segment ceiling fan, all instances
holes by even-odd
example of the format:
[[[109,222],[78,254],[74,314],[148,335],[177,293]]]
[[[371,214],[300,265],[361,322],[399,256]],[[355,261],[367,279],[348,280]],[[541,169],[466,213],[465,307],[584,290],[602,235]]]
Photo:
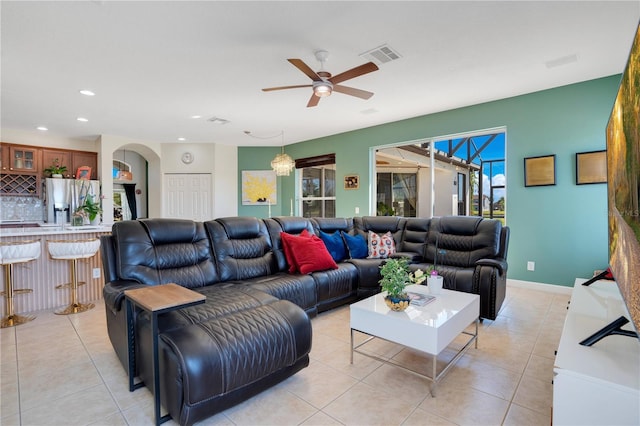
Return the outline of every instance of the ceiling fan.
[[[298,85],[264,88],[264,92],[288,89],[309,87],[313,88],[313,92],[309,101],[306,107],[315,107],[319,102],[320,98],[330,96],[333,91],[365,99],[369,99],[375,93],[338,84],[348,80],[380,69],[372,62],[366,63],[334,76],[330,73],[324,70],[324,63],[328,57],[328,52],[323,50],[319,50],[315,52],[316,59],[321,63],[321,70],[317,72],[314,71],[300,59],[288,59],[288,61],[313,80],[313,84],[303,85]]]

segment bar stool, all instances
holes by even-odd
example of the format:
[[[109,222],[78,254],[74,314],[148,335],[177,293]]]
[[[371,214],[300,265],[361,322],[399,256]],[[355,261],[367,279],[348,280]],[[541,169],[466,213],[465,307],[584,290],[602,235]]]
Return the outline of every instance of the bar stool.
[[[71,299],[70,305],[63,309],[53,312],[59,315],[65,315],[79,313],[92,309],[95,305],[91,303],[86,304],[78,302],[78,296],[77,294],[78,286],[86,284],[85,282],[79,282],[77,275],[78,269],[77,265],[79,259],[87,259],[95,255],[99,249],[101,242],[97,239],[48,241],[48,250],[52,259],[61,260],[68,260],[70,265],[71,283],[57,285],[55,289],[67,288],[71,289],[70,295]]]
[[[35,316],[30,315],[26,316],[14,314],[13,298],[14,294],[20,294],[31,293],[33,289],[14,289],[13,276],[13,266],[17,263],[23,263],[35,260],[40,256],[41,250],[41,244],[39,240],[31,241],[0,242],[0,264],[2,264],[4,269],[5,291],[0,293],[5,297],[5,315],[1,321],[0,328],[5,328],[19,325],[35,319]]]

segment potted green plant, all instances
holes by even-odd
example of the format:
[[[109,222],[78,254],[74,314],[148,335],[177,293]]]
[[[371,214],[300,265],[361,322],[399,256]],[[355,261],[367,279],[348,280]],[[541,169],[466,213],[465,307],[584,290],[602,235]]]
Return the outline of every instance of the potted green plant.
[[[406,309],[409,305],[410,300],[406,290],[407,285],[423,283],[427,275],[421,269],[411,273],[408,264],[408,260],[404,258],[392,258],[383,263],[380,267],[380,271],[382,278],[379,282],[382,290],[386,292],[385,301],[391,310],[400,311]]]
[[[77,215],[82,216],[87,218],[89,222],[93,222],[102,211],[99,201],[95,201],[93,195],[87,194],[84,199],[81,205],[79,205],[75,212]]]
[[[58,158],[54,159],[54,160],[52,165],[44,169],[44,172],[54,178],[62,178],[64,173],[67,171],[67,167],[65,165],[61,165],[59,160]]]

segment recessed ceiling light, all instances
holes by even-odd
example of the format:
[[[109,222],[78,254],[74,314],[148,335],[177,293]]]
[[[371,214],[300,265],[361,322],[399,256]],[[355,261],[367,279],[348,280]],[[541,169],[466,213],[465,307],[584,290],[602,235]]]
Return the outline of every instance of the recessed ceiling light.
[[[84,89],[86,90],[81,90],[78,92],[86,96],[95,96],[95,93],[93,91]]]
[[[183,137],[180,137],[176,140],[180,141],[184,141],[187,139]]]
[[[78,117],[77,120],[78,121],[83,122],[87,122],[90,121],[86,118],[82,117]]]
[[[191,118],[194,119],[198,119],[202,117],[201,115],[192,115]]]
[[[43,126],[39,126],[38,125],[37,130],[43,131],[47,131],[48,129],[48,128]]]

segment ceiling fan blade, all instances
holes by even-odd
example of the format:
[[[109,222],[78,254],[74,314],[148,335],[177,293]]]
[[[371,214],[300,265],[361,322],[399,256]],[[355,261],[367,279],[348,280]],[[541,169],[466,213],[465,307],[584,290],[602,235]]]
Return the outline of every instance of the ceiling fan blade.
[[[333,85],[338,84],[342,82],[362,75],[375,71],[379,69],[373,62],[369,62],[329,78],[329,80]]]
[[[288,59],[289,62],[295,66],[301,71],[314,81],[322,81],[322,78],[305,63],[302,60],[298,59]]]
[[[303,88],[312,87],[312,85],[294,85],[290,86],[273,87],[269,88],[264,88],[261,90],[267,92],[270,91],[282,90],[286,89]]]
[[[314,94],[312,94],[307,105],[307,107],[314,107],[318,105],[320,98]]]
[[[358,97],[365,100],[371,98],[374,94],[374,93],[367,91],[350,87],[339,85],[333,85],[333,91],[353,96]]]

